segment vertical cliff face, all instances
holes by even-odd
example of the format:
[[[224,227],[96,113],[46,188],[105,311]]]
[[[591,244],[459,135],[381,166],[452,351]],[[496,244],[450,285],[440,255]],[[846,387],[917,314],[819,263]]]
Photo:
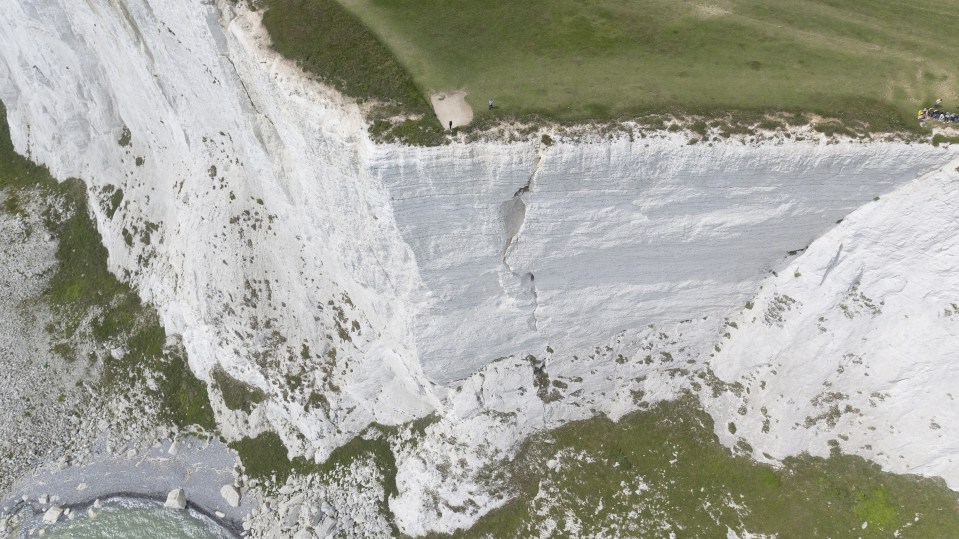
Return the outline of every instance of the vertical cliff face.
[[[483,466],[510,454],[519,439],[536,430],[603,412],[616,417],[644,403],[673,396],[718,352],[718,375],[732,380],[749,369],[732,370],[734,346],[718,346],[728,322],[754,296],[764,280],[856,208],[956,157],[956,150],[903,143],[770,140],[759,144],[733,140],[690,146],[682,133],[545,146],[537,142],[452,144],[434,149],[372,144],[357,105],[313,82],[270,50],[257,15],[231,5],[165,0],[13,1],[0,22],[0,92],[17,150],[48,166],[57,178],[80,177],[88,183],[99,228],[109,249],[111,267],[158,307],[168,331],[182,334],[192,369],[205,380],[218,363],[228,375],[264,390],[269,397],[249,413],[228,408],[213,385],[214,404],[225,435],[232,439],[273,428],[294,452],[322,458],[372,422],[395,424],[436,412],[441,419],[426,431],[432,442],[416,449],[396,447],[400,494],[392,501],[402,531],[415,534],[468,524],[503,498],[481,496],[474,477]],[[451,500],[481,500],[466,510],[423,511],[430,492]],[[772,454],[802,450],[800,443]]]
[[[378,150],[370,167],[390,192],[397,223],[412,251],[429,294],[419,298],[414,329],[424,370],[433,378],[444,382],[465,377],[498,356],[542,354],[547,345],[562,355],[579,355],[619,333],[658,324],[726,315],[749,299],[763,276],[859,206],[947,158],[941,149],[892,143],[880,144],[786,142],[751,146],[737,142],[687,146],[683,136],[610,141],[599,144],[517,145],[472,145],[423,150],[403,148]]]

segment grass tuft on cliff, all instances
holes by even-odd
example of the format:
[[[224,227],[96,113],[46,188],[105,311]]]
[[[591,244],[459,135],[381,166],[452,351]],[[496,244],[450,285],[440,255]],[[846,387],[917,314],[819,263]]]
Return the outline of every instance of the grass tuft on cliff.
[[[267,397],[266,393],[256,387],[231,377],[218,363],[211,372],[211,377],[214,384],[221,392],[225,406],[231,410],[241,410],[247,414],[251,413],[254,407],[258,404],[263,402]]]

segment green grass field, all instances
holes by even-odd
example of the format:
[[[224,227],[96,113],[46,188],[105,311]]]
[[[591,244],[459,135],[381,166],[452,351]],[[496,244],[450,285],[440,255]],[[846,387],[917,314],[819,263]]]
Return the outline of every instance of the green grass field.
[[[524,2],[501,0],[339,0],[277,0],[263,0],[274,13],[266,23],[284,54],[304,60],[309,69],[329,79],[356,80],[345,85],[351,95],[390,98],[421,111],[424,97],[435,91],[464,89],[480,123],[489,117],[526,117],[536,115],[563,122],[631,118],[657,113],[716,115],[720,113],[811,112],[838,118],[851,127],[865,121],[871,131],[915,130],[915,110],[939,97],[959,108],[959,68],[954,52],[959,44],[959,10],[931,0],[854,2],[847,0],[721,0],[714,3],[664,0],[532,0]],[[326,40],[331,27],[342,29],[344,22],[328,15],[343,5],[366,26],[349,39]],[[323,41],[327,57],[339,52],[339,61],[320,58],[309,44]],[[419,96],[410,97],[410,86],[389,56],[409,75]],[[345,79],[335,68],[338,63],[353,68]],[[495,98],[498,108],[489,113],[485,104]],[[371,91],[350,91],[350,85]],[[375,80],[389,88],[377,89]]]

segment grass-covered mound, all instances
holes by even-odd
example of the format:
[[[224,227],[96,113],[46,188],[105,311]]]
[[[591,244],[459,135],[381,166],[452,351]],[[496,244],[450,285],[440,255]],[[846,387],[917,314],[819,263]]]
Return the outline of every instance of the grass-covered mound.
[[[473,529],[455,536],[509,538],[532,537],[554,525],[552,537],[668,537],[671,530],[679,537],[727,537],[727,529],[783,538],[850,538],[891,537],[898,530],[898,537],[959,537],[959,511],[956,494],[938,480],[886,473],[863,459],[836,453],[827,459],[805,456],[788,459],[777,469],[734,454],[720,444],[713,432],[712,419],[690,399],[664,403],[629,415],[616,424],[602,417],[573,423],[531,440],[510,470],[519,496],[513,501],[483,518]]]
[[[352,95],[393,100],[412,112],[423,112],[429,92],[464,89],[480,123],[491,117],[541,117],[561,121],[610,120],[659,113],[714,115],[729,112],[753,118],[767,111],[810,112],[841,119],[848,126],[875,131],[916,130],[915,110],[938,97],[957,100],[959,65],[952,60],[959,41],[959,12],[933,0],[876,0],[867,4],[834,0],[798,0],[691,2],[664,0],[534,0],[523,2],[502,0],[263,0],[258,3],[269,9],[265,22],[281,53],[302,61],[304,66]],[[488,98],[495,99],[497,109],[487,111]]]

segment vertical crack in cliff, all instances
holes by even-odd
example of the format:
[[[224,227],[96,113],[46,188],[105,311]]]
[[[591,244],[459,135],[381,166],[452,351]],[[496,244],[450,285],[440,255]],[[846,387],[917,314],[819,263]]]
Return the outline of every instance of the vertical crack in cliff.
[[[131,14],[125,2],[117,0],[111,0],[110,3],[119,16],[118,19],[122,24],[131,37],[142,50],[149,60],[151,66],[156,66],[156,60],[148,43],[144,37],[137,22]],[[150,10],[152,15],[149,4],[147,4],[146,9]]]
[[[222,57],[226,59],[230,64],[236,77],[244,91],[251,106],[258,116],[264,116],[257,106],[248,89],[244,80],[232,59],[228,54],[223,54]],[[268,120],[272,121],[267,117]]]
[[[532,191],[536,179],[542,168],[546,149],[541,149],[537,157],[536,164],[525,185],[521,187],[514,193],[513,197],[502,204],[500,210],[506,234],[506,240],[501,256],[504,265],[509,272],[518,279],[521,289],[529,293],[532,303],[531,319],[534,328],[538,331],[540,330],[537,314],[539,306],[538,293],[535,286],[535,275],[531,272],[521,272],[514,268],[509,259],[519,242],[519,237],[525,224],[527,208],[524,196]]]
[[[838,247],[837,251],[833,257],[828,264],[819,284],[822,285],[832,270],[838,265],[843,249],[843,245],[841,242]]]
[[[228,54],[221,55],[228,61],[232,68],[237,80],[242,88],[257,118],[266,120],[269,124],[273,131],[273,135],[278,136],[279,132],[275,124],[270,116],[261,112],[250,92],[244,79],[233,60]],[[260,121],[254,124],[254,135],[264,148],[268,147],[263,133],[260,127]]]

